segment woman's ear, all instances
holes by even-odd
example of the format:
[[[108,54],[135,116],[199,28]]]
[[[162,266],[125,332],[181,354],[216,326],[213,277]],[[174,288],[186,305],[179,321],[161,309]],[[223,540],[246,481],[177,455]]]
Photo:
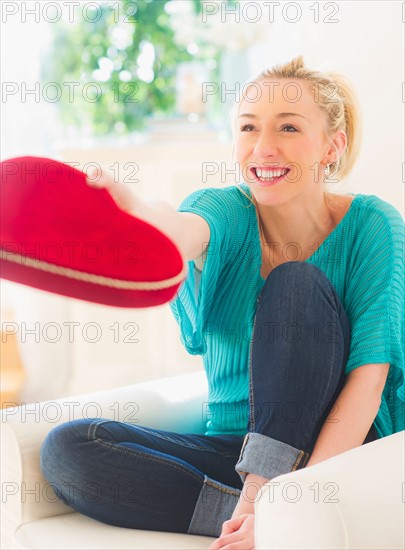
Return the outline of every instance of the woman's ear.
[[[334,134],[332,141],[329,141],[329,146],[325,155],[321,163],[322,164],[330,164],[336,162],[340,158],[341,158],[346,148],[347,144],[347,138],[346,134],[343,130],[339,130]]]

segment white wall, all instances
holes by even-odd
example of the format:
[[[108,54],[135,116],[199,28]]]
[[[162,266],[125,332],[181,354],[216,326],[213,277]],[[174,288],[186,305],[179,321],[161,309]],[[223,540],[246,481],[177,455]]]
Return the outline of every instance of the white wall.
[[[331,70],[342,73],[350,79],[358,93],[364,120],[364,135],[361,153],[356,166],[340,191],[377,195],[394,205],[404,215],[404,190],[402,170],[404,143],[404,105],[402,101],[405,62],[404,49],[403,3],[398,1],[344,1],[340,2],[329,2],[329,8],[324,9],[325,2],[300,2],[303,17],[295,23],[290,23],[282,17],[282,7],[274,10],[274,24],[270,24],[266,39],[252,48],[250,57],[252,76],[275,64],[286,61],[298,55],[303,55],[306,66],[319,70]],[[324,23],[326,15],[331,13],[332,5],[338,6],[338,11],[333,17],[338,23]],[[319,3],[319,23],[314,23],[314,12],[308,8]],[[296,17],[292,9],[285,13],[288,20]],[[285,5],[290,2],[280,2]]]

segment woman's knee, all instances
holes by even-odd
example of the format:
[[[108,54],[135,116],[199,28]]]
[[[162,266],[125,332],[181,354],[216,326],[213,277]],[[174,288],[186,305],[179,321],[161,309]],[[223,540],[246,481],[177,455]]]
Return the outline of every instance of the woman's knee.
[[[298,317],[302,314],[306,321],[322,322],[322,326],[326,327],[334,323],[339,333],[341,324],[346,341],[350,339],[350,325],[347,314],[334,286],[323,271],[315,265],[300,261],[291,261],[277,266],[269,275],[261,291],[257,312],[261,319],[266,318],[273,313],[279,317]]]
[[[300,289],[308,285],[312,286],[315,282],[322,285],[330,286],[331,284],[325,273],[316,265],[303,261],[290,261],[279,265],[271,271],[267,278],[266,282],[271,281],[271,286],[274,286],[275,284],[290,285],[295,282],[299,283]]]
[[[44,477],[50,481],[57,481],[60,476],[70,468],[66,467],[74,463],[78,463],[80,453],[88,439],[89,430],[95,419],[80,419],[61,424],[50,431],[42,444],[40,451],[40,466]]]

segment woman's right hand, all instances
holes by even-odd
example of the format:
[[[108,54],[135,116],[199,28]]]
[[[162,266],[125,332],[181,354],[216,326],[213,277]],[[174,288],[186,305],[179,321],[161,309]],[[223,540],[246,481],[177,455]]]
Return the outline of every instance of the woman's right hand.
[[[87,173],[86,182],[90,187],[107,190],[118,206],[123,210],[130,213],[133,213],[139,201],[126,185],[120,183],[115,181],[111,173],[101,168],[97,169],[95,167],[91,167]]]
[[[133,216],[143,220],[152,225],[168,236],[176,245],[183,256],[185,255],[185,247],[184,243],[187,236],[187,231],[185,231],[183,219],[180,214],[168,203],[164,200],[156,199],[145,201],[139,198],[124,184],[115,181],[110,173],[104,170],[94,168],[90,168],[88,172],[86,180],[88,185],[95,188],[104,189],[108,191],[113,199],[120,208]]]

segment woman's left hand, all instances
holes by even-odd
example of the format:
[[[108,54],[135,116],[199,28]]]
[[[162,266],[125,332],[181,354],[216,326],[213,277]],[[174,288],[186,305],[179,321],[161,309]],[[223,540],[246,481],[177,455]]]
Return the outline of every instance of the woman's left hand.
[[[207,550],[254,550],[255,545],[254,540],[254,514],[243,514],[243,515],[233,518],[223,523],[221,534],[210,546]]]

